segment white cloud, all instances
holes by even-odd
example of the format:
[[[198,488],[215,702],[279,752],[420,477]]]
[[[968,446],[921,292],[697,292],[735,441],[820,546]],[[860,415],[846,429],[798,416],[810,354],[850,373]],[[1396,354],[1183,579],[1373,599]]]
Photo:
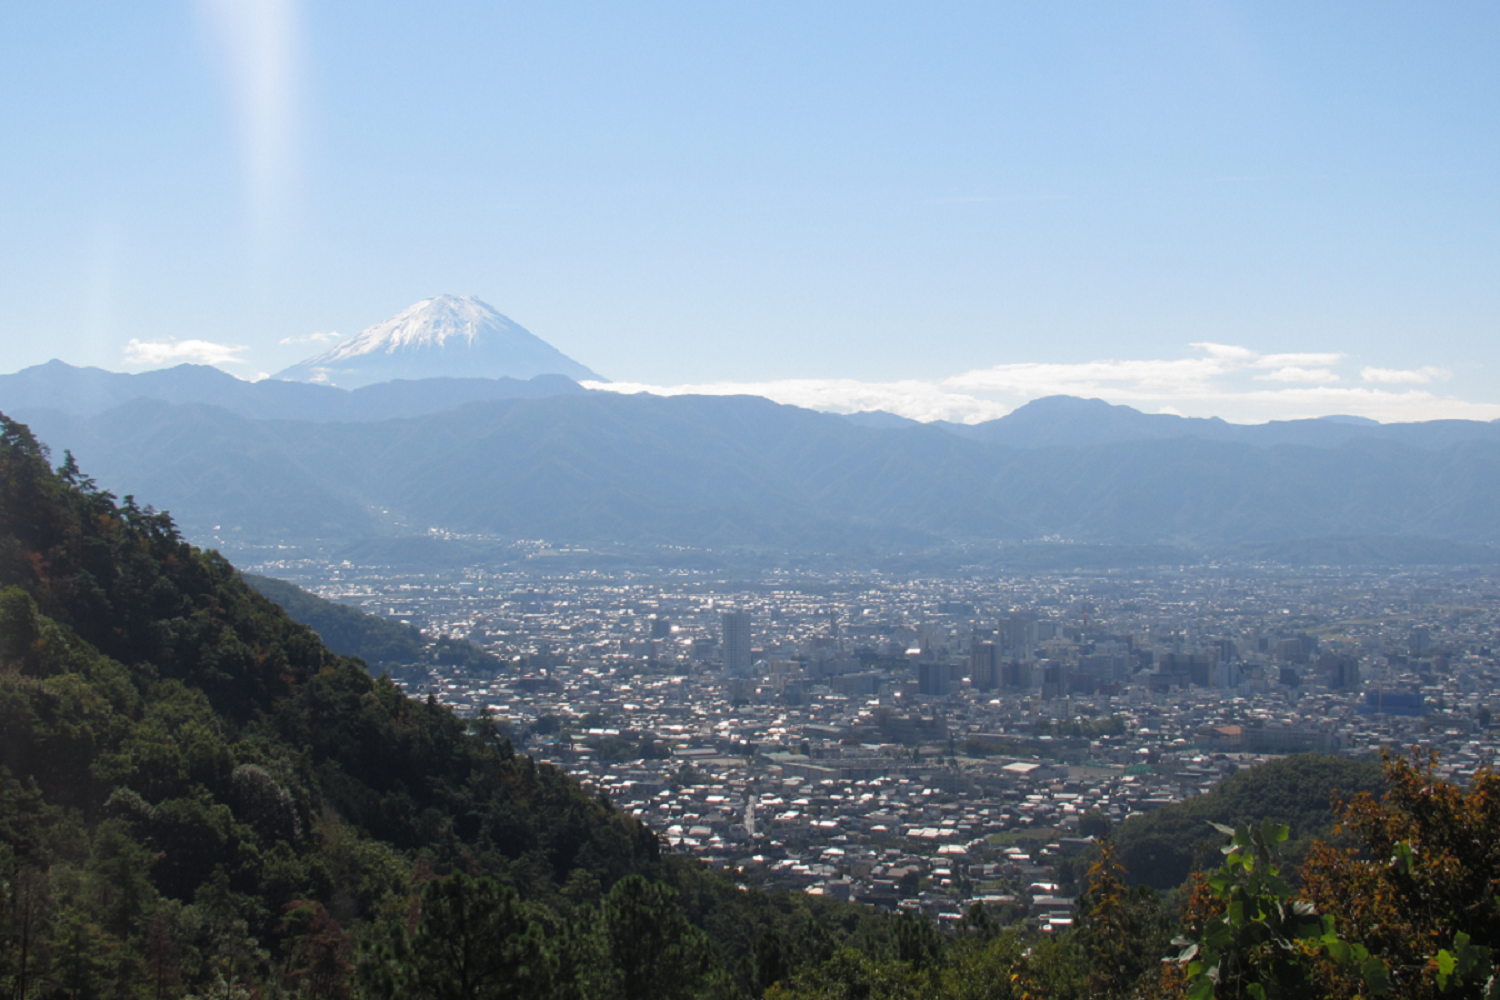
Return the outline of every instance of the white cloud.
[[[1223,345],[1210,342],[1196,342],[1188,345],[1193,348],[1198,349],[1214,357],[1229,361],[1254,361],[1259,355],[1255,352],[1242,346],[1230,345]]]
[[[852,413],[870,410],[882,410],[922,421],[942,419],[970,423],[998,418],[1014,408],[1011,404],[977,398],[967,394],[948,390],[938,383],[915,380],[879,383],[844,379],[793,379],[751,383],[708,383],[665,386],[617,382],[583,382],[587,388],[630,394],[646,392],[658,395],[757,395],[782,403],[833,413]]]
[[[1339,380],[1339,376],[1327,368],[1307,368],[1290,366],[1280,368],[1264,374],[1254,376],[1255,380],[1266,381],[1293,382],[1331,383]]]
[[[1291,388],[1250,392],[1225,392],[1216,403],[1221,408],[1236,407],[1242,412],[1263,414],[1259,419],[1295,419],[1336,414],[1362,416],[1382,422],[1402,422],[1447,419],[1500,420],[1500,404],[1474,402],[1412,389],[1397,391],[1364,387],[1318,386],[1306,388]]]
[[[1362,368],[1360,374],[1362,379],[1367,382],[1394,384],[1423,384],[1435,381],[1444,381],[1451,377],[1451,372],[1440,367],[1427,366],[1414,370],[1389,369],[1372,367]]]
[[[173,340],[145,341],[131,339],[124,350],[126,364],[156,366],[179,363],[196,363],[214,365],[245,363],[235,355],[248,349],[243,346],[230,346],[202,340]]]
[[[1096,394],[1123,388],[1163,391],[1188,391],[1207,388],[1215,378],[1229,372],[1234,366],[1218,357],[1170,360],[1110,360],[1069,364],[1055,363],[1030,363],[1008,364],[967,372],[945,380],[945,384],[974,391],[1004,392],[1033,398],[1058,394]]]
[[[725,382],[662,386],[633,383],[587,383],[591,388],[631,393],[730,395],[755,394],[778,402],[839,413],[878,409],[925,422],[937,419],[973,423],[996,418],[1033,399],[1060,394],[1104,399],[1154,412],[1218,417],[1246,423],[1341,414],[1361,416],[1385,422],[1453,418],[1487,420],[1500,418],[1500,404],[1473,402],[1420,389],[1346,384],[1335,369],[1348,355],[1333,352],[1264,354],[1242,346],[1203,342],[1190,345],[1203,356],[1172,359],[1121,359],[1066,363],[1011,363],[962,373],[943,379],[869,382],[847,379],[795,379],[745,383]],[[1431,366],[1409,371],[1365,367],[1360,374],[1366,383],[1421,383],[1448,377],[1446,370]]]
[[[299,336],[295,336],[283,338],[277,343],[281,345],[291,345],[309,343],[325,343],[342,339],[339,333],[332,331],[321,331]]]
[[[1258,368],[1322,368],[1340,363],[1347,356],[1341,353],[1282,353],[1256,356],[1250,366]]]

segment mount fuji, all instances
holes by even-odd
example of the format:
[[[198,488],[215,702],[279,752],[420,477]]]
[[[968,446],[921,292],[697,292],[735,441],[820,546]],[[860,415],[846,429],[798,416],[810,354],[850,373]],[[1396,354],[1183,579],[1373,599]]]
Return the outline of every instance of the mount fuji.
[[[443,295],[420,301],[395,316],[371,327],[326,351],[275,374],[275,379],[326,384],[351,389],[398,379],[412,380],[441,377],[529,379],[544,374],[562,375],[575,380],[605,381],[595,372],[563,354],[478,298]]]

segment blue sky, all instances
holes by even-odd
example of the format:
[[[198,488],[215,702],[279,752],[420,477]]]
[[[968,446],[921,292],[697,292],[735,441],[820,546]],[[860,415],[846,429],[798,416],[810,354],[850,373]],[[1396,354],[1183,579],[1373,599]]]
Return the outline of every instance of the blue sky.
[[[580,361],[628,387],[746,392],[835,409],[881,407],[925,418],[981,419],[1058,390],[1142,407],[1247,421],[1347,411],[1387,420],[1500,416],[1500,10],[1493,3],[1099,3],[415,4],[202,0],[159,4],[26,4],[10,9],[1,39],[0,372],[51,359],[127,371],[204,359],[246,378],[277,370],[435,293],[475,294]]]

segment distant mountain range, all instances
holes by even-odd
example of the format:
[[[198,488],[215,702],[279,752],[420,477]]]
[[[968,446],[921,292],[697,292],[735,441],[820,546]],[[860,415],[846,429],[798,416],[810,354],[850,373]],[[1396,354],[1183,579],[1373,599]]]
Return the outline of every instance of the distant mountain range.
[[[252,419],[365,422],[446,412],[475,402],[585,394],[589,392],[568,376],[544,373],[528,378],[443,377],[382,382],[354,389],[270,379],[249,383],[210,366],[189,364],[137,374],[116,373],[96,368],[78,368],[57,360],[0,377],[0,411],[15,413],[46,409],[77,416],[92,416],[133,400],[211,404]],[[1439,448],[1464,442],[1500,442],[1500,421],[1445,420],[1387,425],[1350,415],[1243,425],[1217,419],[1143,413],[1128,406],[1068,396],[1053,396],[1031,401],[1002,418],[971,425],[940,421],[923,423],[879,410],[843,415],[842,420],[861,428],[883,430],[939,429],[969,441],[1014,448],[1081,447],[1186,438],[1267,447],[1278,445],[1333,447],[1358,441],[1385,441],[1420,448]]]
[[[323,384],[355,389],[395,379],[411,380],[438,377],[512,378],[529,379],[539,375],[562,375],[577,380],[602,380],[600,376],[561,352],[477,298],[443,295],[420,301],[399,314],[337,344],[333,348],[275,374],[275,379]]]
[[[93,416],[134,400],[153,400],[176,404],[210,404],[251,419],[284,419],[317,422],[346,421],[364,422],[447,411],[468,403],[511,398],[534,398],[587,392],[579,384],[562,375],[539,375],[526,380],[511,378],[438,378],[382,382],[351,391],[330,386],[266,379],[255,382],[244,381],[212,366],[187,364],[138,374],[116,373],[97,368],[77,368],[55,360],[0,378],[0,409],[8,413],[45,409],[77,416]]]
[[[1041,399],[996,422],[963,428],[818,413],[753,397],[630,396],[572,389],[540,398],[489,399],[390,419],[292,420],[197,402],[136,398],[102,412],[14,404],[25,373],[0,380],[0,409],[29,423],[57,454],[68,447],[107,489],[156,498],[197,539],[211,545],[321,543],[325,545],[435,544],[433,530],[499,539],[536,538],[584,544],[728,547],[863,554],[1053,538],[1093,544],[1234,548],[1249,555],[1340,553],[1371,562],[1371,538],[1399,538],[1403,561],[1420,561],[1428,540],[1444,540],[1440,561],[1492,560],[1500,529],[1500,427],[1459,420],[1398,426],[1322,419],[1252,427],[1152,416],[1090,400]],[[399,390],[426,399],[454,385],[414,382]],[[342,395],[353,400],[388,385]]]
[[[1441,420],[1417,423],[1383,424],[1365,418],[1343,415],[1255,424],[1233,424],[1218,418],[1195,418],[1164,414],[1147,414],[1128,406],[1068,396],[1051,396],[1031,401],[1004,417],[973,425],[938,421],[933,424],[967,439],[1012,447],[1083,446],[1186,438],[1247,444],[1262,447],[1287,444],[1326,448],[1361,440],[1393,441],[1427,449],[1465,441],[1500,441],[1500,421]],[[874,426],[894,426],[896,422],[917,423],[894,415],[876,412],[853,415],[849,418]]]

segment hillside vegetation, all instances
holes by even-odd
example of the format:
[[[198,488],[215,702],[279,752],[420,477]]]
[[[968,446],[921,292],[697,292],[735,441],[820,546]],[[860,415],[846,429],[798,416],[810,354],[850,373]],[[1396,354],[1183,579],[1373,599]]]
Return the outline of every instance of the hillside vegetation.
[[[1217,785],[1212,791],[1126,820],[1114,834],[1116,856],[1133,881],[1164,891],[1178,887],[1198,871],[1218,865],[1223,837],[1212,824],[1232,826],[1242,823],[1257,824],[1266,819],[1289,826],[1297,838],[1283,850],[1290,860],[1299,860],[1314,839],[1331,839],[1337,815],[1333,802],[1351,800],[1361,792],[1378,792],[1385,784],[1379,764],[1325,755],[1305,754],[1281,758],[1236,774]]]
[[[252,588],[220,556],[184,544],[167,515],[100,491],[68,458],[56,472],[28,429],[0,416],[0,984],[11,997],[235,996],[248,989],[264,996],[489,996],[510,988],[511,965],[449,991],[434,941],[462,932],[489,963],[522,962],[541,996],[638,996],[750,990],[755,942],[778,928],[786,941],[833,942],[880,933],[879,922],[819,901],[745,893],[685,860],[661,855],[655,834],[554,769],[518,754],[485,719],[466,723],[438,704],[406,698],[387,678],[373,679],[358,661],[337,655]],[[802,959],[800,946],[785,949],[786,962]]]
[[[322,598],[286,581],[245,573],[242,577],[253,589],[279,606],[294,621],[313,629],[325,646],[341,655],[359,658],[373,669],[394,668],[419,664],[436,664],[470,671],[491,672],[501,669],[503,665],[499,658],[468,641],[446,637],[430,639],[414,626],[367,613],[353,607]]]

